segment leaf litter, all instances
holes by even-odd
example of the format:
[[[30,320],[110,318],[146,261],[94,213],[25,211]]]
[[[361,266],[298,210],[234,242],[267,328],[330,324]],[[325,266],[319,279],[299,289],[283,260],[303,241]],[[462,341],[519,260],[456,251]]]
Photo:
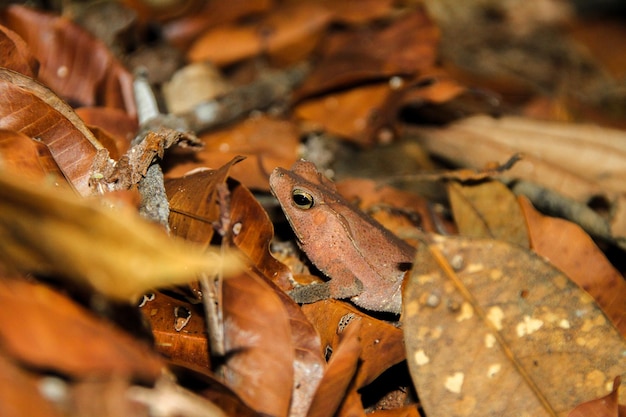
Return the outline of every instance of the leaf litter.
[[[198,91],[219,91],[177,112],[189,130],[204,131],[192,148],[169,147],[187,133],[156,130],[170,115],[162,114],[150,124],[150,139],[133,148],[143,105],[132,96],[132,65],[159,61],[158,48],[139,49],[110,24],[97,28],[105,44],[74,22],[88,22],[87,9],[68,5],[62,16],[15,4],[2,9],[2,56],[0,120],[0,230],[2,289],[0,366],[8,379],[0,393],[1,415],[199,415],[388,415],[622,415],[625,393],[623,284],[623,190],[618,182],[623,134],[618,120],[599,128],[565,123],[558,115],[597,122],[589,104],[609,115],[602,103],[619,98],[619,89],[594,101],[540,89],[551,66],[527,65],[522,77],[538,77],[524,87],[509,77],[492,84],[468,79],[459,62],[469,57],[449,47],[450,21],[441,16],[446,1],[397,3],[301,2],[286,4],[260,0],[253,2],[190,2],[175,10],[130,1],[119,5],[130,17],[124,29],[138,42],[156,41],[143,22],[160,22],[159,47],[171,41],[193,66],[210,56],[220,77],[194,78]],[[308,269],[306,256],[294,249],[275,257],[269,249],[294,240],[267,194],[269,173],[277,166],[288,167],[302,155],[317,162],[321,172],[340,180],[339,189],[350,200],[417,248],[416,260],[404,283],[404,310],[400,317],[361,310],[341,299],[299,306],[284,293],[303,279],[321,281],[319,271]],[[533,50],[531,42],[546,38],[526,5],[515,18],[505,6],[496,4],[471,18],[498,17],[479,28],[500,34],[494,38],[544,62],[547,49],[578,77],[575,62],[589,62],[584,93],[597,95],[612,80],[598,76],[596,64],[558,40]],[[164,166],[166,203],[171,212],[167,226],[149,224],[136,214],[137,189],[155,163]],[[544,111],[541,121],[517,117],[489,118],[517,106],[522,114],[556,107],[563,112]],[[145,317],[143,331],[131,326],[119,302]],[[174,64],[148,69],[164,81],[173,76]],[[463,37],[468,50],[477,51],[479,35]],[[480,53],[498,63],[491,40]],[[534,212],[533,205],[552,215],[562,215],[582,226]],[[510,20],[506,30],[490,24],[499,19]],[[173,87],[166,95],[185,95]],[[469,15],[450,14],[461,21]]]

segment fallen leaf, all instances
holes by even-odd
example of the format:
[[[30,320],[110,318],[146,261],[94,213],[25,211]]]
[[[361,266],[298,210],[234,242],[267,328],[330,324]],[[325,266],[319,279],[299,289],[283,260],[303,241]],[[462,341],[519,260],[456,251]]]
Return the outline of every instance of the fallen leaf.
[[[350,384],[358,367],[358,360],[361,350],[361,346],[359,338],[360,328],[360,320],[356,319],[345,327],[340,342],[337,346],[330,359],[323,378],[314,397],[311,407],[306,417],[323,417],[335,414],[343,401],[348,390]]]
[[[276,292],[283,303],[288,315],[290,324],[292,341],[295,351],[294,364],[293,362],[294,375],[293,393],[289,413],[289,417],[306,417],[315,393],[323,376],[327,364],[323,354],[319,334],[298,305],[283,291],[277,289]]]
[[[0,301],[3,307],[0,311],[0,337],[2,341],[2,350],[19,361],[31,367],[46,371],[51,370],[75,378],[98,378],[114,375],[134,377],[149,383],[154,382],[161,373],[164,365],[159,356],[150,350],[147,344],[143,344],[98,318],[66,297],[41,284],[5,278],[0,281]]]
[[[91,132],[69,106],[57,97],[52,91],[28,77],[16,72],[0,68],[0,128],[17,131],[29,137],[38,139],[47,146],[60,169],[70,184],[82,195],[90,195],[91,191],[88,184],[93,160],[97,152],[103,148]]]
[[[301,99],[338,89],[343,89],[367,82],[379,81],[397,75],[414,75],[420,71],[434,66],[437,53],[438,30],[423,10],[418,10],[407,13],[380,28],[375,26],[335,32],[325,39],[322,46],[320,62],[314,67],[313,71],[296,93],[297,98]]]
[[[182,50],[187,50],[189,46],[195,39],[209,28],[217,25],[235,21],[248,16],[265,12],[275,6],[274,0],[232,0],[226,3],[219,1],[212,1],[204,2],[204,7],[197,12],[189,15],[182,18],[163,23],[162,29],[164,38],[171,44]]]
[[[411,277],[405,284],[403,314],[402,319],[410,371],[427,416],[485,415],[489,413],[501,415],[565,416],[577,403],[607,394],[607,387],[616,375],[626,375],[626,363],[622,360],[626,343],[589,296],[558,270],[539,257],[518,246],[499,241],[434,236],[419,246]]]
[[[297,117],[334,134],[363,146],[371,146],[378,142],[388,141],[384,135],[392,134],[396,119],[397,105],[400,93],[387,83],[378,83],[310,99],[303,102],[296,106],[294,110]]]
[[[260,190],[269,191],[269,173],[277,166],[290,166],[297,160],[299,140],[299,132],[294,122],[275,119],[265,116],[246,119],[235,126],[202,135],[201,139],[204,144],[204,149],[191,155],[169,155],[164,169],[166,177],[175,177],[180,176],[193,169],[203,167],[213,168],[222,166],[233,158],[240,155],[245,156],[246,160],[232,168],[230,175],[238,180],[247,187]]]
[[[626,172],[626,138],[623,131],[589,125],[541,121],[510,116],[496,119],[484,115],[467,118],[443,128],[419,127],[412,130],[420,136],[420,141],[430,152],[462,166],[480,168],[493,161],[504,161],[516,153],[523,153],[525,157],[508,172],[507,176],[531,181],[584,204],[594,198],[602,197],[610,206],[611,216],[609,220],[613,236],[621,241],[626,240],[626,186],[622,180]]]
[[[52,183],[65,184],[65,179],[62,173],[55,162],[49,150],[44,144],[18,132],[5,130],[0,130],[0,165],[4,169],[9,170],[28,180],[48,180]]]
[[[80,27],[64,17],[59,17],[20,5],[14,4],[4,9],[0,15],[0,19],[8,27],[21,36],[40,63],[39,80],[63,98],[71,103],[86,106],[101,105],[123,109],[132,117],[136,116],[136,112],[132,87],[132,76],[117,60],[102,42]]]
[[[451,182],[448,187],[448,194],[453,215],[461,235],[471,237],[493,238],[519,245],[525,248],[529,247],[528,233],[522,212],[515,196],[505,185],[498,181],[489,181],[474,185],[461,185],[455,182]]]
[[[626,337],[626,282],[621,274],[611,264],[589,236],[578,225],[563,219],[545,216],[538,212],[526,198],[520,196],[518,200],[527,223],[531,247],[536,253],[545,258],[561,270],[571,279],[591,295],[620,331],[622,335]]]
[[[23,369],[3,354],[0,357],[0,414],[5,417],[21,417],[25,416],[36,417],[62,417],[63,413],[54,407],[52,403],[41,395],[41,378],[37,375]]]
[[[34,79],[37,75],[39,67],[39,63],[32,55],[25,42],[19,35],[7,28],[0,25],[0,65],[5,68],[21,73]]]
[[[157,291],[150,296],[145,296],[141,306],[142,311],[146,319],[150,324],[155,341],[155,349],[175,364],[189,367],[193,369],[210,369],[207,335],[207,329],[204,317],[204,311],[201,305],[179,300]]]
[[[211,29],[197,40],[190,48],[187,55],[190,62],[210,61],[219,66],[225,66],[263,53],[268,55],[270,59],[282,65],[288,65],[304,58],[313,50],[330,19],[330,13],[313,2],[298,2],[276,9],[267,14],[256,23],[245,25],[227,25]]]
[[[272,256],[269,249],[270,244],[274,236],[274,227],[267,213],[254,196],[245,186],[232,180],[230,215],[230,221],[232,226],[233,242],[243,253],[247,255],[254,266],[279,287],[284,290],[291,289],[292,274],[287,266]]]
[[[169,238],[158,228],[142,219],[134,211],[124,208],[118,210],[107,208],[97,202],[84,200],[65,190],[28,182],[4,172],[0,172],[0,237],[4,250],[0,252],[0,258],[5,265],[21,271],[35,272],[54,276],[90,286],[110,297],[127,301],[133,300],[144,292],[157,287],[184,283],[193,280],[199,272],[209,273],[221,271],[226,275],[236,272],[241,265],[234,253],[220,255],[215,251],[204,251],[196,246]]]
[[[282,302],[273,289],[263,279],[251,272],[247,272],[225,280],[223,284],[223,307],[226,360],[223,368],[224,380],[248,405],[261,414],[280,417],[288,415],[294,380],[294,350],[288,317]]]
[[[578,406],[568,414],[568,417],[624,417],[626,414],[626,406],[618,404],[618,393],[621,382],[621,377],[617,376],[614,381],[612,391],[604,397],[589,401]]]
[[[355,378],[355,388],[359,389],[370,383],[386,370],[405,359],[405,354],[402,339],[402,331],[390,324],[373,318],[350,306],[344,302],[330,299],[315,303],[302,305],[302,310],[321,336],[322,345],[333,351],[338,348],[345,327],[352,321],[360,321],[359,339],[361,344],[360,365]]]

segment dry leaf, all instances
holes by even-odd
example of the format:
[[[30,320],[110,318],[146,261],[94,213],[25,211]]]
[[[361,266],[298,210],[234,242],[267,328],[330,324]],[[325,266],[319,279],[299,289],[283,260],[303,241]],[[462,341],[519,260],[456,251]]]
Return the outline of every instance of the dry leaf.
[[[41,395],[41,377],[23,369],[2,354],[0,357],[0,414],[4,417],[21,417],[25,416],[34,417],[63,417],[64,414],[60,410],[56,409],[52,403]]]
[[[350,384],[358,367],[358,360],[361,350],[361,344],[359,339],[360,329],[360,321],[357,317],[357,319],[346,324],[346,327],[342,329],[341,339],[330,359],[323,378],[316,393],[309,411],[306,417],[322,417],[334,415],[344,400]]]
[[[233,165],[242,161],[244,157],[235,157],[217,170],[202,170],[180,178],[166,179],[165,186],[170,206],[170,217],[169,221],[171,229],[175,235],[206,247],[210,243],[214,233],[214,223],[219,221],[220,215],[217,187],[225,182]]]
[[[60,96],[71,103],[87,106],[101,105],[123,109],[134,118],[136,112],[132,89],[132,76],[115,58],[109,51],[105,44],[65,17],[58,17],[19,5],[13,4],[3,10],[0,17],[4,24],[22,37],[41,64],[39,79]]]
[[[402,339],[402,331],[398,328],[387,323],[368,316],[344,302],[330,299],[315,303],[302,305],[302,309],[311,323],[315,326],[322,339],[322,345],[332,350],[337,349],[343,332],[348,323],[357,320],[361,322],[359,336],[361,347],[360,366],[355,379],[355,388],[359,389],[370,383],[386,370],[405,359],[405,354]]]
[[[187,56],[191,62],[210,61],[219,66],[224,66],[256,55],[265,54],[278,63],[284,65],[300,61],[312,51],[329,21],[330,15],[326,9],[312,2],[300,2],[274,9],[258,22],[246,25],[228,25],[212,29],[198,39],[190,48]]]
[[[0,68],[0,128],[12,130],[22,133],[31,138],[36,138],[46,145],[69,183],[82,195],[89,195],[91,191],[88,184],[93,160],[97,152],[102,146],[73,110],[50,90],[32,79],[21,74],[5,69]]]
[[[505,185],[498,181],[489,181],[474,185],[463,185],[453,182],[449,184],[448,189],[450,204],[460,234],[469,237],[493,238],[516,244],[525,248],[529,248],[529,240],[523,215],[515,196]]]
[[[529,201],[523,197],[519,197],[519,202],[526,219],[531,247],[536,253],[547,259],[592,296],[620,331],[622,335],[626,337],[626,282],[623,277],[611,264],[589,236],[577,225],[566,220],[545,216],[534,209]]]
[[[298,118],[314,124],[331,133],[336,134],[345,139],[353,141],[363,146],[370,146],[380,141],[389,141],[386,137],[393,133],[392,128],[395,123],[397,106],[400,93],[387,83],[380,83],[356,88],[308,100],[298,105],[295,109],[295,114]]]
[[[626,343],[589,296],[558,270],[537,256],[517,246],[499,241],[448,238],[433,236],[430,243],[420,245],[411,277],[406,283],[404,294],[403,325],[411,374],[425,411],[428,417],[495,414],[501,416],[518,416],[522,414],[537,416],[565,416],[577,404],[606,394],[614,376],[626,374],[626,363],[623,359]]]
[[[150,324],[155,342],[155,349],[175,364],[186,366],[192,369],[210,369],[209,354],[206,325],[202,306],[198,304],[193,304],[170,297],[160,292],[145,297],[140,308]]]
[[[167,177],[181,176],[190,170],[201,167],[215,168],[223,165],[235,157],[241,155],[246,156],[247,160],[231,168],[230,175],[250,188],[269,191],[269,174],[277,166],[290,166],[297,160],[299,140],[299,132],[294,122],[274,119],[266,116],[262,116],[248,119],[232,127],[202,135],[201,138],[204,144],[204,149],[191,155],[169,155],[166,164],[165,173]]]
[[[62,173],[55,162],[49,150],[44,144],[29,137],[21,133],[13,131],[0,130],[0,165],[3,169],[8,170],[28,180],[36,180],[34,181],[48,180],[52,183],[64,184],[65,180]]]
[[[569,417],[622,417],[626,416],[626,406],[618,404],[618,394],[621,381],[621,377],[619,376],[614,379],[612,392],[605,396],[579,405],[567,415]]]
[[[67,191],[27,182],[6,173],[0,173],[0,237],[4,249],[0,254],[0,259],[8,266],[19,270],[46,274],[88,285],[113,298],[129,301],[152,288],[190,282],[199,272],[216,273],[221,270],[226,276],[235,272],[241,267],[237,257],[234,253],[219,255],[216,251],[206,252],[195,246],[169,238],[158,228],[142,219],[133,211],[106,208],[95,201],[85,201]]]
[[[603,197],[611,207],[611,230],[614,237],[626,241],[626,184],[622,179],[626,174],[626,135],[623,131],[587,125],[550,122],[512,117],[495,119],[484,116],[475,116],[442,128],[416,128],[421,143],[434,154],[464,166],[479,168],[490,162],[506,160],[515,153],[524,153],[524,158],[509,171],[507,176],[524,179],[540,184],[574,200],[584,203],[595,197]]]
[[[39,64],[36,59],[32,56],[28,47],[22,38],[14,32],[7,28],[0,25],[0,66],[23,74],[34,79],[38,74]]]
[[[411,75],[434,66],[437,53],[438,30],[422,9],[401,16],[381,29],[374,26],[332,33],[323,43],[321,63],[317,64],[310,75],[297,93],[297,98],[308,97],[332,90],[342,89],[366,82],[378,81],[396,75]]]
[[[0,311],[0,335],[3,351],[29,366],[46,371],[50,370],[76,378],[100,378],[116,374],[120,376],[134,377],[152,384],[162,372],[163,364],[159,356],[150,350],[147,344],[139,342],[120,330],[99,319],[69,299],[43,285],[4,278],[0,283],[0,302],[3,307]]]
[[[236,392],[245,402],[259,413],[278,417],[287,416],[291,399],[294,380],[294,350],[288,317],[282,302],[270,285],[257,275],[248,272],[223,281],[223,307],[226,359],[223,371],[226,384]]]
[[[307,318],[300,307],[284,292],[277,289],[276,293],[283,303],[288,315],[291,331],[292,342],[295,350],[295,354],[293,366],[294,370],[294,378],[293,393],[289,413],[289,417],[305,417],[310,407],[314,395],[323,376],[326,363],[322,350],[320,337],[316,330]]]

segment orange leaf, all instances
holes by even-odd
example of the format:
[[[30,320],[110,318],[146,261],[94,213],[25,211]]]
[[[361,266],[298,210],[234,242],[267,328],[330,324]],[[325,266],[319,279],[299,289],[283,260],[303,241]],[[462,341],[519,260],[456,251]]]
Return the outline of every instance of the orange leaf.
[[[53,370],[69,376],[81,378],[90,378],[114,375],[133,376],[147,382],[154,382],[161,374],[163,365],[162,360],[145,345],[132,338],[125,333],[98,319],[89,312],[65,297],[40,284],[35,284],[16,280],[2,279],[0,283],[0,336],[3,341],[2,349],[19,360],[34,367],[46,370]]]
[[[6,26],[18,33],[26,42],[41,64],[39,79],[62,97],[72,103],[88,106],[100,105],[124,109],[134,118],[136,114],[132,86],[132,76],[109,51],[105,44],[80,27],[64,17],[58,17],[19,5],[11,5],[4,10],[0,16]]]
[[[592,296],[624,336],[626,336],[626,282],[620,273],[611,264],[589,236],[580,226],[563,219],[545,216],[535,210],[531,203],[524,197],[519,197],[518,200],[525,216],[532,248],[535,252],[547,259]]]
[[[287,315],[282,302],[275,292],[263,279],[252,273],[245,273],[223,281],[223,304],[226,362],[223,370],[226,383],[249,405],[259,413],[280,417],[287,416],[290,404],[294,379],[294,349]]]

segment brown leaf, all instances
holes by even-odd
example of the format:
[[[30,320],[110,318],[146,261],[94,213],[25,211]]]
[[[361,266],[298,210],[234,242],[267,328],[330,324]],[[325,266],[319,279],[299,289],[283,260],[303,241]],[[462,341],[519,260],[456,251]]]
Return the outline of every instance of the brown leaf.
[[[230,217],[233,230],[233,242],[240,250],[248,256],[255,267],[278,286],[284,290],[292,288],[290,281],[292,274],[287,266],[273,257],[269,250],[270,243],[274,236],[274,229],[267,213],[249,190],[241,184],[236,183],[231,191],[231,210]]]
[[[324,40],[321,60],[296,94],[300,98],[315,95],[340,87],[344,88],[368,81],[380,80],[395,75],[411,75],[433,66],[437,55],[437,43],[440,33],[423,10],[417,10],[389,23],[387,27],[380,29],[369,28],[338,32]]]
[[[277,166],[290,166],[297,160],[299,141],[299,132],[295,123],[262,116],[261,117],[249,118],[233,127],[202,135],[201,138],[205,146],[203,150],[192,155],[168,156],[166,172],[167,177],[181,176],[190,170],[200,167],[217,167],[223,165],[234,157],[241,155],[246,156],[246,161],[233,167],[230,175],[248,187],[254,189],[269,191],[269,173]]]
[[[589,296],[559,271],[539,257],[519,247],[501,241],[435,237],[419,246],[412,275],[405,285],[403,323],[410,371],[427,416],[485,415],[491,413],[503,416],[526,414],[536,416],[563,416],[578,403],[606,394],[608,385],[616,375],[626,375],[626,364],[622,358],[626,343]]]
[[[570,417],[624,417],[626,414],[626,406],[619,405],[618,400],[618,394],[621,382],[621,377],[617,376],[614,381],[612,391],[604,397],[589,401],[579,405],[567,415]]]
[[[489,181],[474,185],[461,185],[455,182],[450,183],[448,187],[448,193],[453,214],[461,235],[471,237],[493,238],[516,244],[525,248],[529,247],[528,233],[523,215],[515,196],[505,185],[498,181]]]
[[[41,64],[39,79],[60,96],[71,103],[87,106],[101,105],[123,109],[134,118],[136,112],[132,89],[132,76],[115,58],[108,50],[105,44],[95,38],[85,30],[64,17],[58,17],[15,4],[4,9],[0,16],[5,25],[16,32],[25,40],[33,54]]]
[[[314,0],[312,1],[322,5],[332,12],[334,21],[355,25],[359,25],[390,17],[394,11],[394,0],[360,0],[359,2],[347,1],[324,0],[324,1]]]
[[[289,413],[290,417],[306,416],[316,391],[324,373],[326,362],[322,351],[320,337],[316,330],[299,306],[283,291],[276,291],[282,301],[289,317],[293,345],[295,349],[294,368],[294,379],[293,394]]]
[[[395,123],[398,98],[400,93],[396,91],[387,83],[380,83],[361,87],[308,100],[298,105],[294,110],[297,117],[338,135],[345,139],[353,141],[363,146],[370,146],[382,140],[379,136],[383,131],[388,133]]]
[[[88,184],[93,160],[97,152],[102,146],[71,108],[44,86],[21,74],[5,69],[0,68],[0,128],[17,131],[31,138],[36,138],[47,145],[57,164],[70,184],[82,195],[89,195],[91,192]]]
[[[203,170],[183,177],[166,179],[165,186],[171,210],[169,222],[172,232],[177,236],[196,243],[206,246],[210,243],[214,233],[214,222],[218,222],[220,215],[218,203],[217,186],[225,182],[233,165],[242,161],[244,157],[235,157],[217,170]]]
[[[103,107],[83,107],[75,110],[76,113],[93,132],[93,127],[97,127],[103,130],[114,138],[115,146],[115,151],[104,143],[103,144],[109,151],[111,158],[116,159],[130,148],[131,141],[136,135],[138,128],[137,120],[131,117],[125,112],[119,109]]]
[[[223,370],[225,381],[244,401],[259,413],[280,417],[288,415],[294,379],[294,348],[287,315],[282,302],[273,289],[261,278],[249,272],[223,281],[223,304],[226,362]]]
[[[32,56],[28,47],[22,38],[14,32],[7,28],[0,25],[0,66],[23,74],[34,79],[38,74],[39,64],[36,59]]]
[[[535,210],[530,202],[525,197],[519,197],[519,202],[527,222],[531,247],[536,253],[545,258],[561,270],[571,279],[591,295],[624,336],[626,336],[626,282],[620,273],[611,264],[589,236],[577,225],[566,220],[545,216]]]
[[[299,61],[308,56],[316,45],[323,31],[330,20],[330,13],[324,8],[312,2],[300,2],[275,9],[259,21],[248,25],[228,25],[212,29],[200,37],[190,48],[187,56],[191,62],[210,61],[221,67],[257,55],[266,54],[275,62],[282,65],[288,65]]]
[[[340,340],[330,359],[323,378],[319,386],[309,411],[306,417],[321,417],[333,415],[339,408],[344,399],[354,375],[358,367],[358,360],[361,350],[361,344],[359,339],[360,327],[360,318],[349,323],[342,331]]]
[[[626,172],[626,136],[624,131],[589,125],[541,121],[514,117],[494,118],[476,115],[443,128],[418,128],[414,130],[420,135],[420,141],[429,151],[459,165],[480,168],[490,162],[507,160],[513,154],[522,152],[525,157],[508,172],[508,176],[527,180],[536,183],[584,204],[592,198],[603,197],[609,202],[611,215],[609,221],[613,236],[623,242],[626,238],[626,186],[622,179]]]
[[[380,186],[376,181],[365,179],[351,179],[340,181],[336,183],[338,191],[349,201],[358,201],[359,208],[369,214],[388,229],[399,235],[403,228],[412,227],[418,227],[427,232],[435,232],[437,228],[433,221],[433,216],[427,200],[419,195],[387,186]]]
[[[47,147],[43,144],[23,134],[14,131],[0,130],[0,160],[3,167],[11,171],[28,180],[42,180],[46,179],[59,184],[64,184],[65,180],[62,173],[59,169]]]
[[[182,50],[187,50],[190,43],[208,28],[238,20],[243,17],[264,12],[274,6],[274,0],[232,0],[226,3],[219,1],[212,1],[204,2],[204,8],[196,13],[165,23],[162,28],[164,37],[168,42]]]
[[[54,189],[11,176],[4,172],[0,172],[0,239],[3,249],[0,253],[0,259],[7,266],[22,271],[42,273],[91,287],[113,298],[128,301],[153,288],[189,282],[200,272],[211,273],[223,269],[225,276],[240,269],[240,262],[235,254],[219,255],[215,252],[203,251],[196,246],[169,238],[159,229],[138,216],[134,211],[127,208],[112,209],[95,202],[83,200],[67,190]]]
[[[369,384],[388,368],[404,360],[405,354],[402,339],[402,331],[396,327],[366,315],[344,302],[330,299],[315,303],[302,305],[302,310],[318,331],[322,339],[322,345],[334,350],[338,348],[345,326],[352,321],[360,321],[359,339],[361,344],[360,366],[355,378],[355,385],[357,389]]]
[[[155,341],[155,349],[174,363],[196,369],[210,369],[206,324],[204,318],[204,312],[201,305],[188,303],[168,296],[160,292],[155,292],[151,297],[145,296],[141,308],[142,312],[150,324]]]
[[[108,376],[114,374],[135,377],[147,382],[154,382],[161,373],[163,364],[158,355],[150,351],[148,347],[93,316],[89,312],[65,297],[40,284],[29,283],[5,278],[0,281],[0,300],[2,307],[0,311],[0,336],[3,342],[2,349],[23,363],[36,368],[55,371],[76,378],[90,378]]]
[[[52,403],[41,395],[41,378],[21,368],[15,363],[11,361],[2,353],[0,356],[0,414],[4,417],[21,417],[25,416],[36,417],[59,417],[64,416],[62,412],[54,407]]]

